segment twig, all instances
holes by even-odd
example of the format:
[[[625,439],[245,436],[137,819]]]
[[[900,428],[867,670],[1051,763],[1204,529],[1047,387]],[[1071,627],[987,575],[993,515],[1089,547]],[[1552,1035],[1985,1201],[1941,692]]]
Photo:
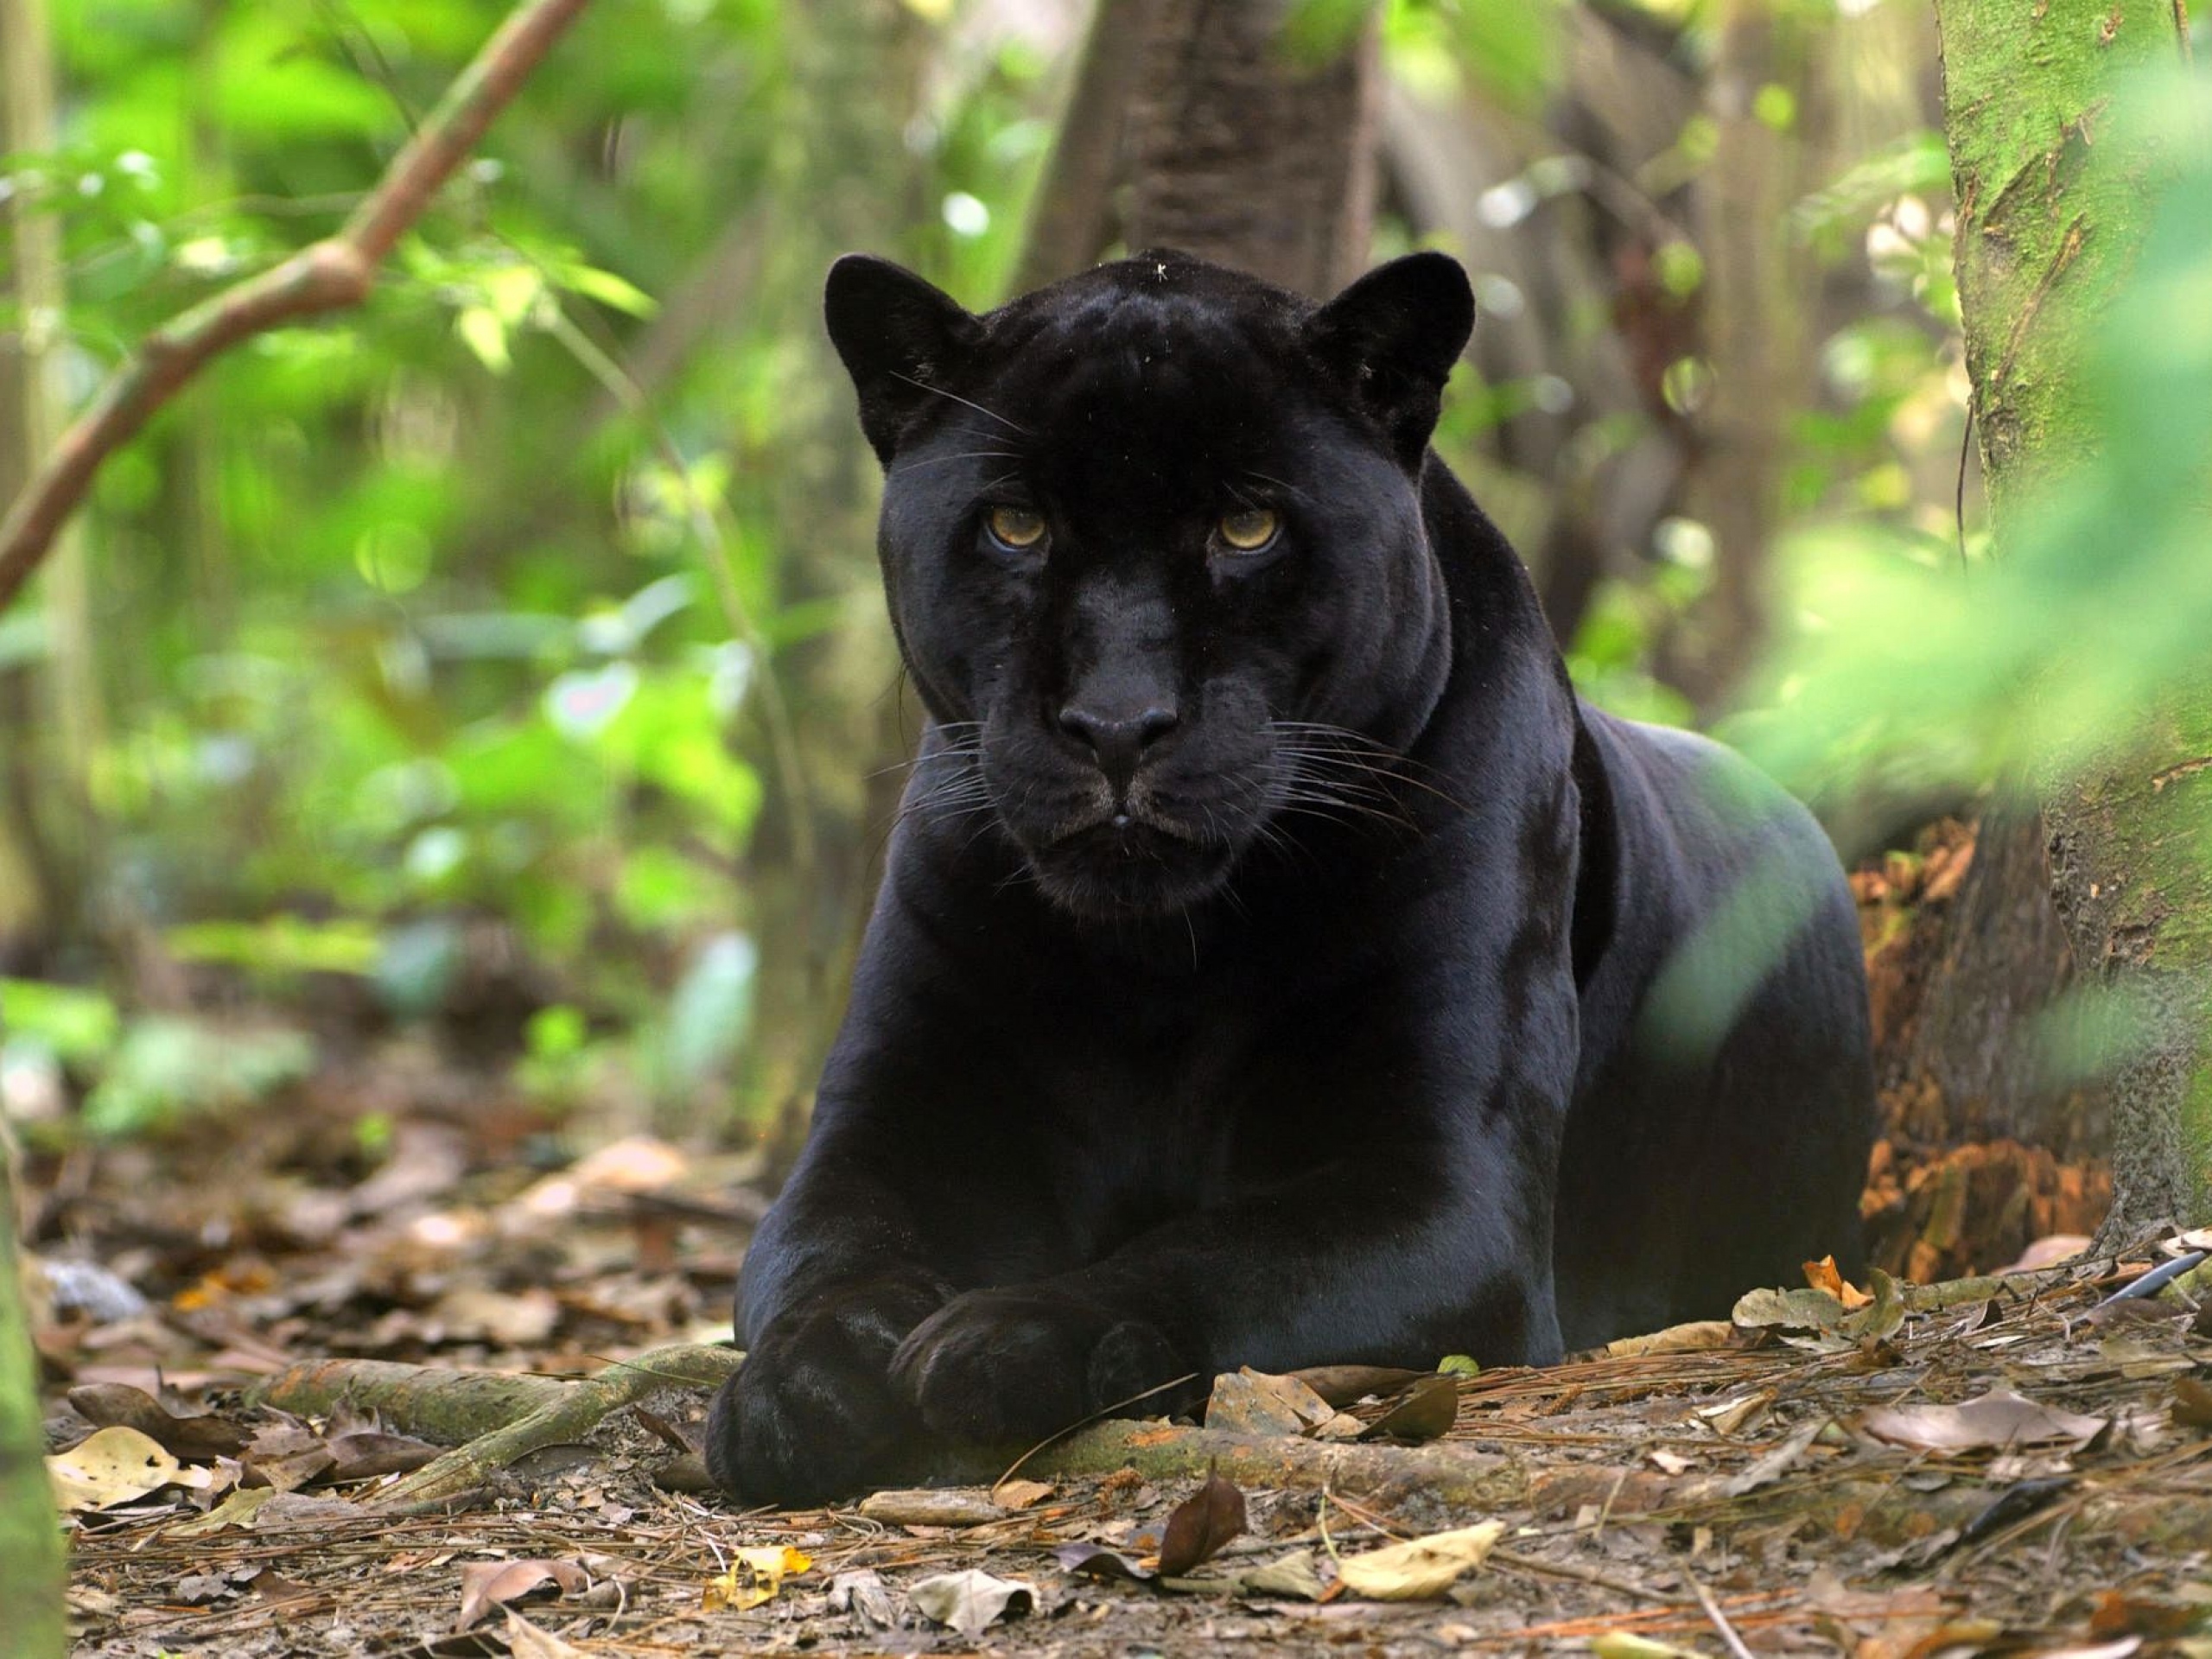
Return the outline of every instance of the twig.
[[[1744,1641],[1715,1600],[1696,1576],[1685,1567],[1681,1570],[1681,1576],[1689,1586],[1707,1616],[1735,1659],[1757,1659],[1755,1656]]]
[[[512,13],[448,90],[423,128],[400,150],[377,186],[338,232],[193,308],[148,337],[53,449],[0,525],[0,612],[4,610],[48,554],[61,526],[80,505],[101,465],[216,355],[281,323],[360,305],[373,289],[378,268],[588,0],[532,0]]]

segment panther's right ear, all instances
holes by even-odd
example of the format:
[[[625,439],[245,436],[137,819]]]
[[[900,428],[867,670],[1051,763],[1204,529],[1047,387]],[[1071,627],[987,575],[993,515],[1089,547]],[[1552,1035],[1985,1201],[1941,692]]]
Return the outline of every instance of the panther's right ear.
[[[849,254],[837,259],[828,274],[823,302],[828,332],[856,388],[862,429],[880,460],[887,464],[902,432],[982,335],[982,323],[948,296],[912,271],[873,256]]]

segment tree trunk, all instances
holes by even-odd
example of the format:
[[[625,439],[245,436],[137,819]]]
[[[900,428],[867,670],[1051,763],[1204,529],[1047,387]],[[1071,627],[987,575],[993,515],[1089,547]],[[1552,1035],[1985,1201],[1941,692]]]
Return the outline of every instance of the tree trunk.
[[[1376,30],[1370,20],[1344,48],[1320,62],[1302,61],[1284,35],[1291,0],[1152,0],[1152,17],[1143,56],[1144,82],[1130,118],[1135,179],[1128,245],[1173,247],[1243,270],[1294,290],[1325,298],[1359,273],[1366,258],[1374,208],[1378,88]]]
[[[1112,239],[1113,191],[1124,172],[1128,106],[1144,64],[1145,45],[1154,0],[1097,0],[1069,99],[1033,205],[1014,289],[1023,293],[1073,273],[1095,262]]]
[[[2086,336],[2139,252],[2146,223],[2148,154],[2114,138],[2130,72],[2186,54],[2185,16],[2171,0],[2062,0],[2031,8],[2006,0],[1938,0],[1947,126],[1957,204],[1956,263],[1967,361],[1997,550],[2024,532],[2037,491],[2100,448],[2094,408],[2076,371]],[[2128,1006],[2145,1016],[2132,1058],[2113,1077],[2114,1204],[2105,1233],[2115,1238],[2163,1217],[2201,1219],[2212,1211],[2212,1071],[2204,983],[2212,963],[2212,861],[2203,843],[2212,744],[2212,680],[2177,678],[2171,691],[2090,773],[2050,777],[2042,789],[2054,895],[2081,974],[2126,993]]]
[[[22,1659],[55,1659],[66,1651],[66,1559],[44,1463],[37,1358],[31,1342],[17,1256],[13,1155],[0,1125],[0,1605],[6,1624],[0,1647]]]

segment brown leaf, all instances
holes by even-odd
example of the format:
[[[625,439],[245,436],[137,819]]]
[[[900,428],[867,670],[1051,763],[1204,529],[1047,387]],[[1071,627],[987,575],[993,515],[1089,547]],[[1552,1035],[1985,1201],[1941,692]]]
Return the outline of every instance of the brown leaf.
[[[1305,1368],[1285,1374],[1309,1387],[1330,1406],[1341,1408],[1368,1395],[1389,1395],[1432,1374],[1404,1369],[1363,1365],[1332,1365]]]
[[[530,1623],[511,1609],[507,1609],[505,1632],[511,1659],[582,1659],[587,1651]]]
[[[70,1389],[67,1397],[72,1408],[97,1427],[129,1427],[147,1435],[180,1459],[206,1461],[219,1457],[236,1457],[248,1440],[241,1427],[213,1414],[175,1413],[143,1390],[119,1382],[87,1384]]]
[[[2183,1376],[2176,1378],[2171,1414],[2176,1425],[2212,1430],[2212,1387],[2194,1377]]]
[[[571,1561],[531,1560],[527,1560],[464,1563],[461,1567],[461,1605],[454,1630],[466,1630],[488,1615],[493,1608],[529,1595],[550,1583],[560,1594],[574,1593],[588,1586],[588,1577],[582,1567]]]
[[[1002,1509],[1010,1511],[1027,1509],[1052,1495],[1055,1489],[1051,1483],[1017,1478],[1002,1482],[990,1491],[991,1499]]]
[[[1178,1505],[1168,1518],[1160,1554],[1160,1571],[1164,1577],[1179,1577],[1210,1558],[1245,1529],[1247,1521],[1245,1501],[1240,1490],[1231,1482],[1212,1472],[1199,1490]]]
[[[2088,1623],[2091,1635],[2105,1638],[2129,1635],[2167,1638],[2183,1634],[2206,1618],[2209,1610],[2202,1603],[2163,1600],[2117,1590],[2105,1590],[2096,1594]]]
[[[1676,1325],[1650,1334],[1621,1338],[1607,1344],[1604,1351],[1608,1357],[1620,1357],[1724,1350],[1733,1344],[1736,1327],[1728,1320],[1702,1320]]]
[[[1369,1427],[1363,1438],[1391,1437],[1405,1440],[1423,1441],[1440,1438],[1452,1428],[1457,1415],[1459,1399],[1457,1386],[1452,1377],[1440,1375],[1424,1377]]]
[[[1255,1435],[1300,1435],[1332,1418],[1333,1409],[1312,1388],[1293,1376],[1267,1374],[1248,1368],[1216,1376],[1205,1417],[1207,1427]]]
[[[1826,1292],[1837,1299],[1847,1312],[1867,1306],[1874,1298],[1844,1281],[1831,1254],[1816,1261],[1808,1261],[1802,1265],[1809,1288]]]
[[[2040,1404],[2011,1391],[1996,1390],[1960,1404],[1877,1409],[1867,1413],[1862,1423],[1867,1433],[1891,1443],[1925,1452],[1958,1452],[2055,1443],[2083,1444],[2105,1429],[2107,1420],[2077,1414]]]
[[[1140,1582],[1150,1581],[1157,1576],[1155,1569],[1096,1541],[1074,1541],[1055,1547],[1052,1553],[1064,1569],[1071,1573],[1105,1581],[1120,1580]]]
[[[351,1482],[416,1469],[439,1455],[440,1448],[414,1437],[375,1431],[361,1431],[331,1439],[326,1447],[331,1457],[330,1477],[335,1482]]]

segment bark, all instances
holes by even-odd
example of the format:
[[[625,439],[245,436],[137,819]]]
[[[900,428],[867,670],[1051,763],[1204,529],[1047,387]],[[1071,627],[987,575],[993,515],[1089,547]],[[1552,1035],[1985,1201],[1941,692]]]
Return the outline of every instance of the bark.
[[[1113,192],[1124,170],[1128,103],[1135,89],[1154,0],[1097,0],[1070,98],[1034,200],[1014,289],[1025,292],[1084,269],[1095,261],[1112,240]]]
[[[2186,54],[2185,15],[2169,0],[2018,6],[2006,0],[1938,0],[1947,124],[1957,207],[1956,261],[1967,360],[1997,550],[2021,532],[2037,492],[2099,447],[2093,399],[2076,369],[2088,331],[2129,270],[2143,235],[2150,156],[2112,138],[2113,105],[2133,70]],[[2115,1198],[2106,1235],[2118,1237],[2159,1217],[2212,1215],[2212,1057],[2207,1054],[2206,973],[2212,969],[2212,861],[2203,842],[2212,746],[2212,682],[2182,682],[2088,774],[2052,775],[2042,790],[2055,898],[2081,972],[2124,992],[2145,1016],[2145,1040],[2113,1080]]]
[[[1172,247],[1242,269],[1294,290],[1325,297],[1350,281],[1364,265],[1374,210],[1378,88],[1376,34],[1370,20],[1344,48],[1320,63],[1302,63],[1283,35],[1289,0],[1154,0],[1143,54],[1144,85],[1130,117],[1135,177],[1128,245]]]
[[[17,1254],[13,1160],[0,1125],[0,1605],[8,1624],[0,1647],[22,1659],[47,1659],[66,1652],[66,1558],[44,1464],[37,1357],[30,1339]]]

